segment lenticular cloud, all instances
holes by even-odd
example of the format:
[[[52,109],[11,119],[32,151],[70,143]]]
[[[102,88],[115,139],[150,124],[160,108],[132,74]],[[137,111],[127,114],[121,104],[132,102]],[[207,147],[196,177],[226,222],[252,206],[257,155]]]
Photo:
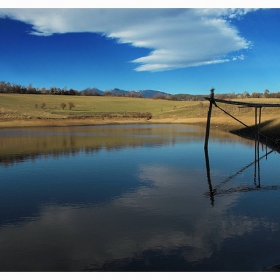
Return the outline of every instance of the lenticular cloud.
[[[146,56],[137,58],[131,62],[138,65],[135,70],[138,71],[160,71],[225,62],[238,59],[235,52],[250,48],[250,43],[245,38],[241,37],[237,29],[231,24],[229,20],[234,18],[238,19],[252,10],[240,9],[1,9],[0,16],[5,16],[31,24],[33,28],[32,35],[41,36],[50,36],[56,33],[83,32],[98,32],[110,38],[116,38],[119,43],[128,43],[135,47],[143,47],[151,50],[150,54]]]

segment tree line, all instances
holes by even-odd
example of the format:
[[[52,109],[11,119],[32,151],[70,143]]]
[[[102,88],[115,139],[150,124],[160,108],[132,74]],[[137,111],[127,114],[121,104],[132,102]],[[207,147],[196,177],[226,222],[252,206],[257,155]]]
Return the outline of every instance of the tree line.
[[[80,95],[80,91],[72,89],[63,88],[63,89],[55,87],[51,87],[48,89],[44,87],[40,88],[36,88],[31,84],[30,83],[27,87],[22,85],[16,84],[14,83],[12,84],[8,82],[1,81],[0,84],[0,93],[10,93],[29,94],[48,94],[67,95]]]
[[[0,93],[7,93],[30,94],[38,94],[61,95],[69,95],[92,96],[112,96],[123,97],[142,98],[142,94],[137,92],[131,91],[127,93],[117,93],[113,91],[107,90],[102,94],[95,90],[87,89],[79,91],[71,88],[69,90],[65,87],[61,89],[61,88],[53,86],[48,88],[48,89],[44,87],[40,88],[35,88],[31,83],[27,87],[22,85],[18,84],[2,81],[0,83]],[[267,89],[265,89],[264,92],[252,92],[250,95],[248,91],[244,91],[243,93],[215,93],[215,97],[220,99],[224,99],[263,98],[280,98],[280,92],[271,92]],[[176,101],[202,101],[204,96],[210,96],[208,95],[203,95],[181,94],[163,94],[159,92],[152,97],[152,99],[160,99]]]
[[[66,87],[62,88],[62,89],[58,87],[53,86],[48,89],[44,87],[40,88],[36,88],[31,84],[30,83],[27,87],[19,84],[2,81],[0,83],[0,93],[6,93],[29,94],[36,94],[59,95],[69,95],[92,96],[103,96],[100,93],[94,90],[90,89],[81,90],[81,91],[73,89],[72,88],[68,90]],[[122,93],[118,93],[118,94],[112,91],[108,90],[106,91],[105,91],[103,95],[105,96],[112,96],[129,97],[142,98],[142,94],[132,91],[126,94]]]

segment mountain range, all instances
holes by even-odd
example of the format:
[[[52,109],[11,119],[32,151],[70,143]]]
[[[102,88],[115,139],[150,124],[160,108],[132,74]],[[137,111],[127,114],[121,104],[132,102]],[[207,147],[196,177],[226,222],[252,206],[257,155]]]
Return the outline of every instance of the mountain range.
[[[143,98],[151,98],[156,95],[158,94],[165,95],[171,95],[169,94],[164,92],[153,90],[133,90],[129,91],[116,88],[115,88],[111,90],[102,91],[97,88],[93,87],[91,88],[87,88],[81,91],[83,94],[88,95],[103,95],[109,92],[114,93],[112,94],[117,95],[122,94],[127,95],[132,92],[136,94],[140,94]]]

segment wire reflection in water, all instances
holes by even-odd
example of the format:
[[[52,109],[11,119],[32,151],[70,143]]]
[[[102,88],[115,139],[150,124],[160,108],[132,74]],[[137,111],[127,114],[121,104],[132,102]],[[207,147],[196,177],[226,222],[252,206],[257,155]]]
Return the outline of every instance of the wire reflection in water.
[[[235,173],[228,177],[216,186],[212,186],[211,178],[210,163],[208,151],[208,146],[204,148],[205,154],[206,171],[209,190],[209,192],[206,192],[205,195],[210,197],[211,205],[214,206],[214,196],[219,195],[228,194],[236,192],[244,192],[260,190],[264,191],[267,190],[273,190],[280,189],[280,186],[276,185],[270,186],[261,186],[260,166],[260,162],[263,158],[267,158],[268,155],[275,151],[275,149],[271,149],[268,153],[266,145],[266,153],[260,157],[260,144],[259,137],[256,137],[255,140],[254,161],[250,163],[243,167]],[[219,189],[231,180],[238,175],[242,173],[251,166],[254,165],[254,186],[239,186],[225,190],[221,190]]]

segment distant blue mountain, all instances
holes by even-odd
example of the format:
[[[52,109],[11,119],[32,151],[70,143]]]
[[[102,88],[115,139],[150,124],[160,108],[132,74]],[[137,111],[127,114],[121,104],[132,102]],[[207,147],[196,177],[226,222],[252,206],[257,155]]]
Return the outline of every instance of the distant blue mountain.
[[[82,96],[83,95],[103,95],[104,93],[104,92],[96,88],[87,88],[81,91]]]
[[[148,90],[140,90],[136,92],[139,92],[142,96],[144,98],[151,98],[156,95],[158,94],[165,95],[170,95],[169,93],[161,92],[162,91]]]
[[[164,92],[153,90],[131,90],[129,91],[116,88],[110,90],[102,91],[96,88],[87,88],[81,91],[82,95],[104,95],[104,93],[110,95],[108,94],[112,93],[115,95],[119,95],[121,94],[128,95],[132,92],[136,94],[140,94],[143,98],[151,98],[156,95],[158,94],[167,95],[171,95],[169,94]]]

